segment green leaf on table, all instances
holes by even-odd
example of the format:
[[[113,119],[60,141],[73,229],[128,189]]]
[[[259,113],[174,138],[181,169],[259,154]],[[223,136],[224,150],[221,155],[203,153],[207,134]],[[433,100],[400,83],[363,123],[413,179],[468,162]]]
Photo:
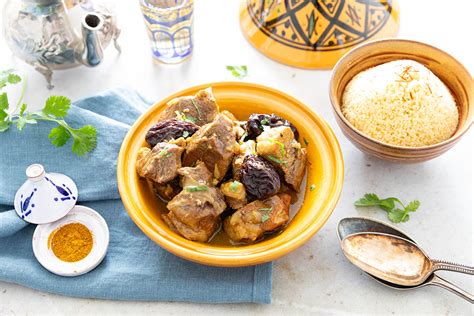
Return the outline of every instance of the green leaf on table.
[[[11,124],[11,122],[9,121],[4,121],[0,119],[0,132],[4,132],[9,129],[9,128]],[[4,110],[0,110],[0,114],[2,111]]]
[[[228,65],[230,66],[226,66],[226,69],[230,71],[233,76],[239,79],[242,79],[248,75],[248,70],[247,66],[244,65],[240,66],[234,66]]]
[[[60,147],[65,145],[70,138],[71,136],[67,129],[64,127],[60,125],[58,125],[58,126],[52,129],[51,130],[48,136],[48,137],[51,141],[51,143],[57,147]]]
[[[93,126],[89,125],[85,125],[79,129],[74,130],[71,132],[74,140],[73,142],[72,149],[73,153],[79,156],[82,156],[96,148],[97,142],[97,131]]]
[[[23,116],[24,113],[27,107],[27,105],[23,103],[20,109],[19,115],[22,116]]]
[[[408,221],[410,217],[408,213],[416,211],[420,205],[420,202],[417,200],[412,201],[405,207],[401,200],[395,197],[391,197],[384,199],[380,199],[376,194],[370,193],[364,195],[364,197],[356,201],[353,205],[360,207],[364,207],[377,206],[386,211],[388,217],[392,222],[397,223],[404,222]],[[401,208],[396,207],[398,203]]]
[[[4,87],[8,84],[15,84],[21,81],[21,77],[16,74],[15,74],[13,69],[9,69],[9,70],[0,71],[0,89]]]
[[[7,94],[4,92],[5,93],[0,94],[0,110],[7,110],[9,107],[9,103]]]
[[[42,111],[45,115],[52,116],[58,118],[62,118],[66,116],[70,107],[71,102],[69,98],[62,96],[50,96],[47,100],[45,104],[45,106]]]

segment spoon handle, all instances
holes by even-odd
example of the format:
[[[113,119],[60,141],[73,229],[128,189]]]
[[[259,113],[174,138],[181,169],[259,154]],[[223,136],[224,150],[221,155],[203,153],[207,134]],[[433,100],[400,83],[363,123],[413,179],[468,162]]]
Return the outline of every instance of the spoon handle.
[[[453,284],[443,279],[435,274],[433,278],[428,284],[430,284],[435,285],[450,291],[451,292],[468,301],[472,304],[474,304],[474,296],[467,292],[459,288]]]
[[[444,270],[461,273],[472,275],[474,275],[474,267],[454,263],[445,261],[437,260],[432,260],[433,264],[433,268],[432,269],[433,271],[440,270]]]

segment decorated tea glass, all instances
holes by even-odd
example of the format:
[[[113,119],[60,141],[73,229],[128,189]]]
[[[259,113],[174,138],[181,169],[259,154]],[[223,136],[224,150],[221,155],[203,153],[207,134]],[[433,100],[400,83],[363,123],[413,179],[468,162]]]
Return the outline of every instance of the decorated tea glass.
[[[140,0],[140,4],[151,43],[152,55],[158,60],[165,63],[179,63],[188,57],[192,53],[193,47],[193,0]]]

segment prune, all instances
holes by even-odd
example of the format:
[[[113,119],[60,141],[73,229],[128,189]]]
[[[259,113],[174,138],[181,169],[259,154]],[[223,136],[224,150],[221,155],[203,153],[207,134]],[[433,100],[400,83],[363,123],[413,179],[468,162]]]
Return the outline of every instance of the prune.
[[[200,128],[196,124],[186,121],[182,121],[174,119],[168,119],[159,122],[148,130],[145,138],[147,143],[153,148],[157,143],[161,142],[165,142],[182,137],[186,138],[191,136]]]
[[[247,193],[251,196],[255,196],[257,199],[262,200],[267,198],[275,194],[279,191],[281,184],[280,177],[271,164],[261,157],[254,155],[247,155],[244,159],[240,171],[241,181],[244,185]]]
[[[298,140],[299,134],[297,128],[290,122],[274,114],[268,115],[270,114],[252,114],[249,118],[246,126],[247,136],[244,140],[251,140],[249,139],[255,140],[257,136],[258,136],[264,131],[263,126],[275,127],[282,126],[289,126],[294,134],[295,139]]]

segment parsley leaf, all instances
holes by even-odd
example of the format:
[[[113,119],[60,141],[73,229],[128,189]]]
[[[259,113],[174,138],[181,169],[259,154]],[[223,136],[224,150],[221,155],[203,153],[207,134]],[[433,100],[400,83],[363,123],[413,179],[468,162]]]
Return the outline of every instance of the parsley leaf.
[[[4,92],[5,93],[0,94],[0,110],[7,110],[9,107],[9,103],[7,94]]]
[[[58,125],[58,126],[52,129],[51,130],[48,136],[48,137],[51,141],[51,143],[57,147],[59,147],[64,146],[69,139],[70,139],[70,135],[65,127]]]
[[[239,79],[241,79],[245,78],[248,74],[248,70],[247,66],[244,65],[240,66],[234,66],[228,65],[230,66],[226,66],[226,69],[230,71],[233,76]]]
[[[9,107],[8,97],[6,93],[1,91],[7,84],[15,84],[23,80],[18,76],[12,70],[0,71],[0,132],[8,130],[11,125],[15,124],[19,131],[23,130],[26,124],[37,124],[38,121],[45,121],[57,123],[57,126],[51,130],[48,136],[54,146],[60,147],[64,146],[71,137],[73,138],[72,151],[79,156],[91,151],[97,146],[97,133],[95,128],[89,125],[84,126],[78,129],[71,128],[63,119],[67,114],[71,104],[70,100],[66,97],[62,96],[52,96],[48,98],[43,109],[37,112],[27,112],[27,105],[22,102],[26,86],[26,80],[23,81],[21,96],[15,109],[12,109],[11,114],[6,111]],[[18,115],[14,113],[19,109]]]
[[[239,182],[234,180],[230,186],[231,187],[229,187],[232,192],[236,192],[239,184]]]
[[[369,194],[365,194],[364,197],[356,201],[353,205],[360,207],[366,207],[377,206],[386,211],[388,217],[392,222],[396,223],[405,222],[409,220],[409,212],[415,212],[418,208],[420,206],[420,202],[417,200],[411,201],[406,207],[399,199],[394,197],[390,197],[385,199],[381,199],[375,194],[371,193]],[[400,209],[397,205],[402,207]]]
[[[93,126],[89,125],[85,125],[79,129],[75,129],[69,130],[74,140],[72,146],[72,152],[78,155],[78,156],[82,156],[96,148],[97,142],[97,137],[96,139],[97,134],[96,130]]]
[[[0,71],[0,90],[8,84],[15,84],[21,81],[21,77],[15,74],[13,69],[9,69],[9,70]]]
[[[268,158],[268,159],[274,162],[280,164],[284,164],[285,166],[287,162],[283,160],[279,159],[272,155],[270,155],[266,157]]]
[[[315,184],[311,184],[310,189],[310,191],[314,191],[316,188]]]
[[[190,192],[207,191],[209,190],[208,186],[204,185],[199,185],[195,186],[188,186],[184,189],[186,189],[186,191]]]
[[[187,138],[189,136],[189,132],[185,130],[186,131],[183,131],[182,137],[185,138]]]
[[[263,216],[262,214],[261,221],[263,223],[270,219],[270,216],[268,214],[264,214]]]
[[[305,138],[303,138],[305,145],[308,146],[309,144],[308,140]]]
[[[66,116],[69,109],[71,103],[69,99],[63,96],[52,96],[47,99],[45,106],[42,111],[45,115],[53,116],[57,118],[62,118]]]

